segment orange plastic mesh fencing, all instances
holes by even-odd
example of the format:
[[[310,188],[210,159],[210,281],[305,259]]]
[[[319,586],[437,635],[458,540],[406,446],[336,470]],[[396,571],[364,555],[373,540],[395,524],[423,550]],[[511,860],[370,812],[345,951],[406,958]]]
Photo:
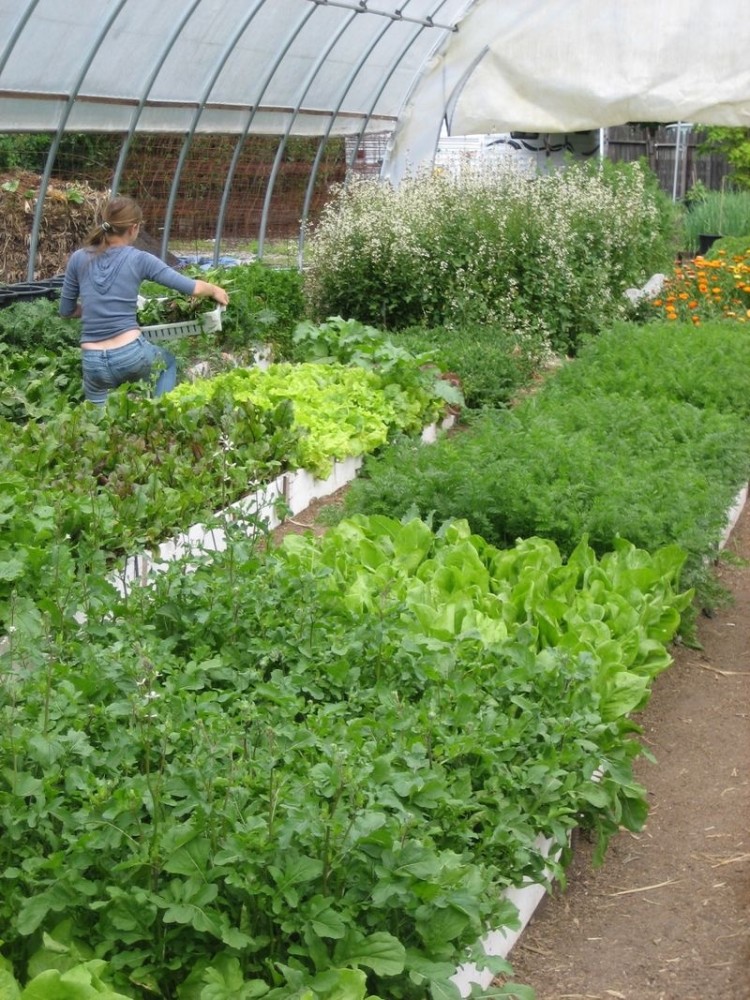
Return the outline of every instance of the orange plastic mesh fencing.
[[[221,201],[237,141],[233,136],[195,136],[183,166],[175,201],[170,233],[172,240],[214,239]],[[259,237],[264,204],[279,144],[279,137],[251,137],[244,143],[235,167],[227,205],[222,236],[225,240],[252,240]],[[120,185],[121,192],[133,195],[143,206],[147,224],[155,229],[164,219],[181,148],[181,137],[138,136],[130,149]],[[311,170],[318,146],[318,140],[290,138],[286,143],[269,203],[265,238],[282,239],[296,236],[299,230]],[[326,198],[331,184],[342,181],[345,175],[345,154],[343,140],[327,143],[317,171],[308,216],[314,220]]]
[[[97,206],[110,187],[124,137],[120,135],[65,135],[57,154],[47,195],[35,267],[35,278],[47,277],[62,271],[67,257],[95,222]],[[184,160],[173,205],[168,244],[184,253],[192,249],[206,251],[206,241],[214,241],[225,186],[237,143],[237,136],[195,135]],[[39,185],[52,137],[48,136],[0,136],[0,210],[5,218],[6,239],[0,242],[0,276],[5,283],[26,279],[29,243]],[[280,141],[278,136],[250,136],[245,140],[235,166],[228,197],[220,246],[223,253],[242,245],[251,246],[260,236],[265,201]],[[118,191],[135,196],[144,210],[144,226],[151,238],[161,244],[171,191],[183,143],[182,136],[141,134],[133,139],[122,173]],[[320,139],[291,137],[285,143],[266,214],[265,240],[297,240],[310,178]],[[312,227],[333,186],[345,180],[348,156],[346,140],[337,138],[327,141],[319,160],[306,220]]]

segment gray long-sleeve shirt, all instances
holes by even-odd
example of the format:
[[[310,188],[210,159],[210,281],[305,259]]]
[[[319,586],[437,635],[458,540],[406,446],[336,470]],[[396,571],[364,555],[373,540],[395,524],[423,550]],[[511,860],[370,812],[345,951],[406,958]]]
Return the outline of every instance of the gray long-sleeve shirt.
[[[196,284],[195,280],[172,269],[156,256],[129,245],[116,245],[101,251],[85,248],[75,251],[68,261],[58,310],[62,316],[73,316],[80,298],[82,312],[81,343],[107,340],[125,331],[137,328],[137,297],[142,280],[152,280],[185,295],[193,295]]]

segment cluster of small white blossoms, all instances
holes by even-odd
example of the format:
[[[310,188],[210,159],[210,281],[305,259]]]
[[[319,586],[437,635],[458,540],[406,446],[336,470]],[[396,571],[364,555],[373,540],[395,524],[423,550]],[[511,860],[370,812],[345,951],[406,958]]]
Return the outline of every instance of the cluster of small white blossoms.
[[[508,162],[500,161],[455,174],[438,171],[423,171],[407,179],[397,188],[373,179],[357,179],[339,189],[324,210],[310,242],[308,281],[313,301],[324,299],[328,285],[346,289],[348,274],[353,284],[362,273],[381,276],[384,288],[398,275],[399,282],[419,289],[426,302],[441,296],[457,318],[496,321],[524,330],[535,324],[523,311],[517,316],[515,307],[522,292],[514,278],[514,258],[521,253],[532,255],[535,286],[531,300],[538,303],[548,291],[551,309],[556,296],[569,296],[576,309],[596,308],[613,297],[612,278],[622,267],[634,244],[655,230],[659,210],[647,195],[645,174],[637,167],[609,179],[587,169],[571,167],[532,179]],[[544,331],[547,322],[541,317],[535,325]]]

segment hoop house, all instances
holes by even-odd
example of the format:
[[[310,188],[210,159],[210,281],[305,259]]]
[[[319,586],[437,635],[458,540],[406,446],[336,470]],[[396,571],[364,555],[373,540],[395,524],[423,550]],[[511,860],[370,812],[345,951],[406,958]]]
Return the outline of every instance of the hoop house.
[[[219,163],[221,195],[216,201],[214,234],[217,258],[244,147],[254,137],[272,137],[275,146],[262,180],[258,227],[260,256],[273,210],[273,196],[294,137],[307,137],[318,150],[304,161],[304,194],[298,215],[303,232],[324,150],[332,142],[345,140],[346,166],[352,168],[367,136],[377,134],[383,142],[376,169],[393,182],[434,157],[442,126],[452,134],[529,130],[564,134],[636,121],[689,121],[729,125],[750,125],[750,79],[745,68],[750,30],[739,0],[731,0],[709,15],[699,0],[670,0],[656,7],[641,0],[622,3],[566,0],[530,5],[514,0],[219,0],[78,0],[74,5],[56,0],[0,1],[0,133],[49,133],[54,137],[46,157],[29,240],[29,278],[33,272],[46,192],[63,136],[70,133],[116,133],[122,143],[107,186],[117,190],[138,136],[172,135],[179,145],[159,226],[163,251],[173,230],[180,183],[192,148],[201,136],[224,136],[232,152]]]

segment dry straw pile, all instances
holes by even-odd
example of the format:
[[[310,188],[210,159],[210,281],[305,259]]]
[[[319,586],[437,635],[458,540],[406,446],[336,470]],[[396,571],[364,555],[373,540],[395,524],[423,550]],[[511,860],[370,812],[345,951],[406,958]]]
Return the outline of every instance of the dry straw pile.
[[[79,246],[95,222],[98,208],[107,193],[94,189],[84,182],[57,181],[52,179],[46,191],[39,241],[34,266],[34,279],[46,279],[61,273],[71,252]],[[0,281],[9,284],[27,281],[30,242],[40,185],[40,176],[28,172],[0,174],[0,208],[3,224],[0,234]]]

